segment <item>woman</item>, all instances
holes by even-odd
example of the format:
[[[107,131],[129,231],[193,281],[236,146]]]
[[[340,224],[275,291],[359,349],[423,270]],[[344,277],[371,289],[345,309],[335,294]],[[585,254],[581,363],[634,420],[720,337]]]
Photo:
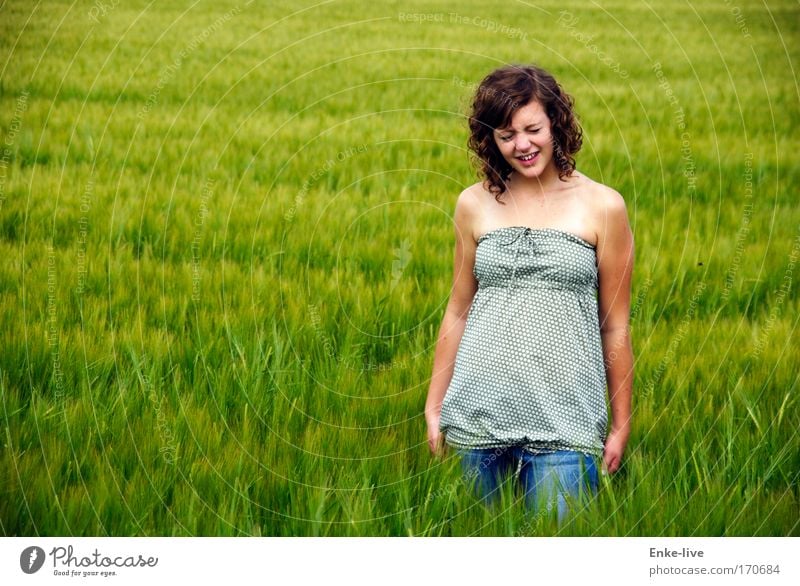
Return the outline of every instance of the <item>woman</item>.
[[[559,521],[565,517],[572,499],[598,491],[597,460],[602,460],[602,473],[618,471],[629,435],[633,358],[629,327],[630,289],[635,247],[622,195],[576,171],[574,156],[582,145],[582,134],[573,111],[573,100],[548,72],[534,66],[510,65],[491,72],[477,88],[469,121],[469,148],[477,155],[484,179],[460,193],[455,208],[455,264],[452,290],[439,335],[425,411],[429,447],[434,455],[444,454],[447,444],[457,449],[465,477],[487,505],[496,501],[503,476],[512,470],[530,508],[557,503]],[[610,430],[606,413],[606,386],[611,408]]]

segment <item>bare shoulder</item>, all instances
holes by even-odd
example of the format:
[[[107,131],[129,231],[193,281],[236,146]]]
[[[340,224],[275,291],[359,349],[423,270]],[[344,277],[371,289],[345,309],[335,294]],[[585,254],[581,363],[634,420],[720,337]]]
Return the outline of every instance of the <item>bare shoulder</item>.
[[[625,200],[621,194],[612,188],[592,180],[590,189],[586,191],[591,194],[593,215],[596,222],[598,237],[596,249],[599,282],[598,289],[599,315],[602,332],[627,327],[630,311],[631,284],[634,261],[634,246],[633,235],[628,219]]]
[[[586,195],[588,200],[594,204],[597,212],[618,212],[625,209],[625,201],[623,197],[619,192],[608,186],[592,179],[585,175],[581,175],[582,190]]]
[[[603,241],[609,230],[616,231],[628,228],[627,211],[625,199],[617,190],[583,175],[582,191],[586,198],[587,205],[591,207],[591,214],[594,220],[595,229],[599,241]]]
[[[476,230],[478,221],[481,217],[481,213],[485,191],[481,183],[478,182],[464,189],[459,195],[456,202],[455,211],[455,222],[457,231],[464,236],[470,235],[474,242],[476,239]]]

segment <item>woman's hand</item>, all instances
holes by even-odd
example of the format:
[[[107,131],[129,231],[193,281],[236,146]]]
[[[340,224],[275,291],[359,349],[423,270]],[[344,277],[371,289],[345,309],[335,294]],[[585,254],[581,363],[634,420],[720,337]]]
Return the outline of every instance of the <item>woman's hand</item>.
[[[432,415],[426,418],[427,424],[427,436],[429,448],[433,456],[444,456],[447,450],[447,445],[444,441],[444,435],[440,433],[439,428],[440,415]]]
[[[629,435],[629,430],[625,429],[612,430],[606,438],[603,455],[603,468],[609,473],[615,473],[621,465],[623,456]]]

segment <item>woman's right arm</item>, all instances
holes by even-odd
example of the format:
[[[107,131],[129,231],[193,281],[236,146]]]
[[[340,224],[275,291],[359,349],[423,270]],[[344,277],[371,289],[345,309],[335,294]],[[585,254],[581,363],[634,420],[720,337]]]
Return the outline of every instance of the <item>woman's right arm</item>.
[[[476,245],[473,235],[473,224],[478,204],[474,191],[470,187],[459,195],[454,213],[455,237],[454,270],[453,283],[449,301],[441,324],[434,356],[433,370],[425,407],[425,415],[427,426],[428,445],[433,455],[444,453],[446,446],[439,431],[439,425],[442,403],[453,374],[455,358],[466,324],[467,316],[478,285],[473,273]]]

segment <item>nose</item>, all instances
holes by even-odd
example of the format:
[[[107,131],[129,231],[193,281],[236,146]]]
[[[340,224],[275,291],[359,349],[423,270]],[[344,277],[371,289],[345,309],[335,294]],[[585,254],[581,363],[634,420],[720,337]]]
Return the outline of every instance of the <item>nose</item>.
[[[526,152],[532,144],[526,133],[522,133],[517,135],[515,139],[515,147],[518,152]]]

